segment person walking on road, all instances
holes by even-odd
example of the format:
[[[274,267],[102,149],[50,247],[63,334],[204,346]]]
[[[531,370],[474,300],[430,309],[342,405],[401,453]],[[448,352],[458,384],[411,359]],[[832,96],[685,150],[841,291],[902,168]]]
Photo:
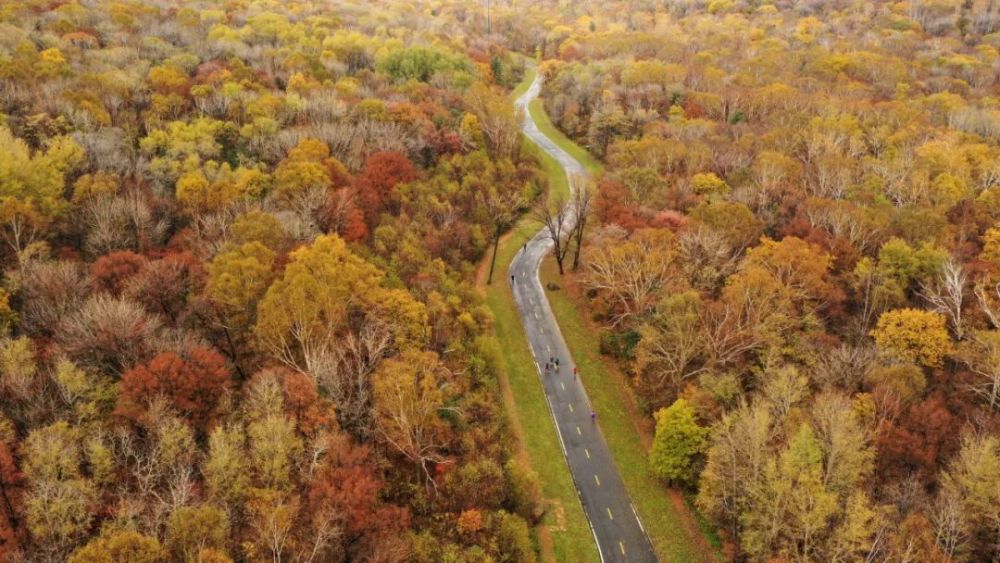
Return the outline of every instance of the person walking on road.
[[[592,423],[596,421],[596,413],[597,412],[593,411],[591,413],[591,419]]]

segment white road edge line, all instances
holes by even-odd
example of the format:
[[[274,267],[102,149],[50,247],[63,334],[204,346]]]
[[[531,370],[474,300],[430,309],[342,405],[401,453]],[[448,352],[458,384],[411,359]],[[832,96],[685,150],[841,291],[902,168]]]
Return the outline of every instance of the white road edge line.
[[[630,502],[630,505],[637,522],[643,534],[646,534],[646,531],[639,516],[633,503]]]

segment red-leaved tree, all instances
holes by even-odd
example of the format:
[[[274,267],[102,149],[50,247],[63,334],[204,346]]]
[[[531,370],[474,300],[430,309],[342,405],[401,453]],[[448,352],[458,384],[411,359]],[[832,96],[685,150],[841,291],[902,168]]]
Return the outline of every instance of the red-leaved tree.
[[[355,445],[346,434],[333,434],[328,440],[325,462],[310,485],[308,499],[311,514],[314,520],[318,518],[332,518],[343,530],[343,543],[349,554],[359,558],[387,535],[402,532],[409,524],[409,514],[406,509],[383,503],[378,496],[383,483],[376,473],[368,447]]]
[[[95,291],[105,291],[119,296],[130,278],[137,274],[143,268],[147,261],[143,256],[127,250],[123,250],[110,253],[97,259],[92,265],[90,270],[93,287]]]
[[[395,188],[399,184],[415,180],[418,176],[417,170],[409,159],[400,152],[392,151],[375,153],[367,159],[364,167],[355,179],[354,185],[364,213],[367,225],[372,230],[376,225],[381,212],[398,213],[399,203]]]
[[[116,413],[135,422],[145,421],[150,406],[156,399],[163,398],[196,429],[203,430],[213,415],[223,395],[231,385],[231,376],[223,356],[211,348],[199,346],[192,346],[180,353],[164,352],[126,372],[121,381]]]
[[[300,372],[292,370],[283,370],[287,372],[282,381],[285,398],[285,406],[288,413],[296,422],[298,428],[303,434],[311,435],[334,424],[333,414],[333,406],[328,399],[324,399],[319,396],[315,383],[311,378]]]

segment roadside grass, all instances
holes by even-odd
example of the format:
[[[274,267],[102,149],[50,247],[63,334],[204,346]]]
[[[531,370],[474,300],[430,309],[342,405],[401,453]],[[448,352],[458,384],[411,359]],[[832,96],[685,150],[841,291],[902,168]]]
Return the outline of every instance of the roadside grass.
[[[551,139],[564,150],[580,162],[588,173],[593,176],[598,175],[602,168],[599,162],[582,147],[575,143],[556,128],[545,111],[541,98],[537,98],[529,104],[529,113],[536,123],[540,131]]]

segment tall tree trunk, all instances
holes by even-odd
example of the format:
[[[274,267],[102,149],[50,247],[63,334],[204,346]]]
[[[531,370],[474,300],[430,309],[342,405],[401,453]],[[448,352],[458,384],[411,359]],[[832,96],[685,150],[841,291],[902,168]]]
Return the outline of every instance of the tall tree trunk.
[[[487,283],[488,285],[492,283],[492,278],[493,276],[498,249],[499,240],[501,232],[501,225],[497,223],[494,240],[494,245],[490,267]]]

